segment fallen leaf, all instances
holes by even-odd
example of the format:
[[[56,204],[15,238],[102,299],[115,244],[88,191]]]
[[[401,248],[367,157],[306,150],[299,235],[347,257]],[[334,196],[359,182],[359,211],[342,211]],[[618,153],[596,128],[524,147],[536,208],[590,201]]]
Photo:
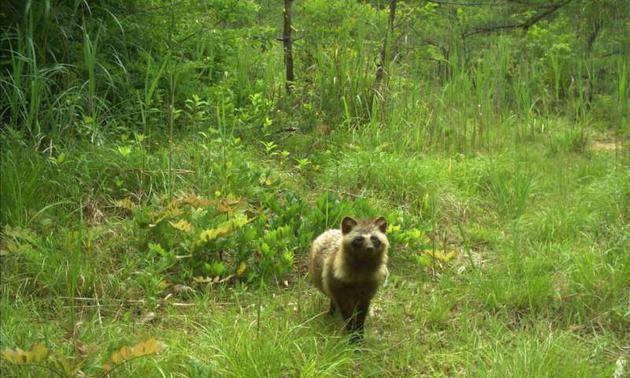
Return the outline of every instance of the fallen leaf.
[[[147,312],[141,319],[141,323],[148,323],[154,321],[157,317],[157,315],[153,312]]]
[[[173,286],[172,290],[174,294],[180,294],[189,293],[193,293],[194,291],[194,289],[189,286],[188,286],[181,284],[177,284]]]
[[[239,276],[243,274],[246,270],[247,268],[247,264],[245,262],[241,262],[238,267],[237,269],[237,273]]]

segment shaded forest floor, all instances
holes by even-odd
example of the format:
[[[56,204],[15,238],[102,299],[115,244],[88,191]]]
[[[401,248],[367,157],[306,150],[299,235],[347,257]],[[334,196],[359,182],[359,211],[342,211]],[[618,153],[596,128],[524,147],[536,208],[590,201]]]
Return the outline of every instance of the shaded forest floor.
[[[2,203],[19,219],[3,231],[0,348],[28,347],[36,341],[72,357],[83,372],[95,376],[112,351],[154,337],[168,345],[160,355],[137,359],[116,369],[111,376],[231,376],[248,377],[375,376],[628,377],[630,324],[630,152],[627,141],[579,133],[563,125],[535,135],[494,140],[483,148],[456,153],[408,151],[385,137],[375,144],[374,132],[312,136],[296,135],[263,147],[247,148],[238,142],[178,140],[171,151],[150,140],[137,145],[127,140],[99,147],[78,145],[37,153],[7,137],[3,151],[3,196],[10,192],[14,201]],[[295,251],[294,269],[284,280],[267,279],[259,286],[230,281],[230,285],[193,281],[175,284],[164,271],[150,270],[156,260],[136,241],[145,236],[134,222],[140,215],[119,201],[129,197],[136,203],[151,203],[158,195],[189,193],[209,197],[217,194],[217,180],[223,191],[246,197],[254,193],[238,162],[263,173],[255,179],[269,193],[293,190],[312,203],[323,191],[331,191],[350,204],[366,198],[370,208],[401,219],[392,223],[391,277],[377,296],[367,323],[366,339],[358,345],[349,344],[340,319],[328,317],[325,299],[304,279],[304,250]],[[12,367],[3,362],[3,376],[37,376],[47,370],[40,367]],[[176,177],[174,187],[163,179],[167,160],[173,162]],[[224,170],[207,168],[217,161],[230,162]],[[316,147],[309,155],[299,155],[308,144]],[[280,184],[268,189],[270,179]]]

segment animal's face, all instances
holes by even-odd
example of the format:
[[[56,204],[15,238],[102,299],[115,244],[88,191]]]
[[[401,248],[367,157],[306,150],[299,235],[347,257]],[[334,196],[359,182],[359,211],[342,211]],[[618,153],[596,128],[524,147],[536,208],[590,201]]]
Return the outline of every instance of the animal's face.
[[[381,217],[376,219],[364,220],[356,220],[346,216],[342,221],[341,227],[343,238],[344,249],[355,255],[364,254],[370,256],[375,256],[380,255],[387,249],[389,245],[386,233],[387,223],[385,218]]]

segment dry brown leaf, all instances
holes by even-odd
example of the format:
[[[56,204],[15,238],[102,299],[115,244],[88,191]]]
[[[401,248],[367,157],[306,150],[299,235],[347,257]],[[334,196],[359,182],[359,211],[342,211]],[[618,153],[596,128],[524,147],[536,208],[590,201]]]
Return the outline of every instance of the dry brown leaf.
[[[194,289],[189,286],[188,286],[181,284],[177,284],[173,286],[172,290],[174,294],[178,295],[185,294],[189,294],[194,293]]]

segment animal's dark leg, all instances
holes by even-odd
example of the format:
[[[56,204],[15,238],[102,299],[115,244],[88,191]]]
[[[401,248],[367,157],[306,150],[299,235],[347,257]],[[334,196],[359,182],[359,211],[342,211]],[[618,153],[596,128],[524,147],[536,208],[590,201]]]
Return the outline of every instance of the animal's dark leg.
[[[331,315],[334,315],[336,311],[336,307],[335,303],[333,299],[331,299],[330,302],[330,308],[328,313]]]
[[[339,302],[339,309],[342,315],[345,322],[345,327],[348,332],[352,332],[355,327],[355,323],[356,315],[355,317],[356,310],[355,312],[356,307],[353,303],[343,302]]]
[[[368,302],[360,303],[357,305],[351,320],[350,324],[351,326],[348,330],[352,333],[351,337],[351,341],[355,342],[362,339],[364,334],[364,325],[369,309],[369,300]]]
[[[353,343],[363,338],[363,330],[365,322],[370,306],[370,302],[357,303],[353,308],[352,306],[352,311],[344,312],[344,319],[346,322],[346,330],[351,333],[350,339]]]

